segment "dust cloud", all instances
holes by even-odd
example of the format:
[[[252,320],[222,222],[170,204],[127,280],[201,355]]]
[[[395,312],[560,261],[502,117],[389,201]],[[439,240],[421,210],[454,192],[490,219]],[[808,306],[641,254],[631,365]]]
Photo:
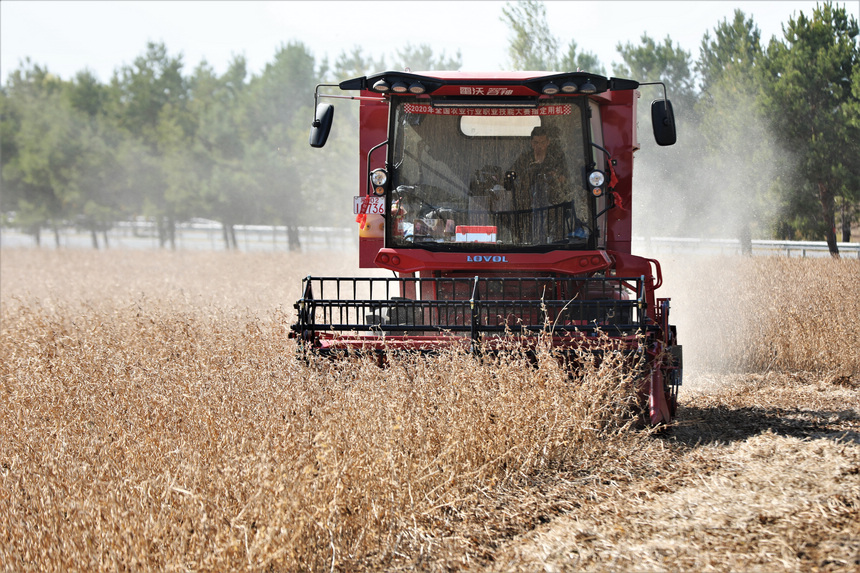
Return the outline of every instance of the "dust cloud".
[[[633,213],[634,250],[639,255],[657,258],[662,264],[664,285],[656,294],[671,298],[670,322],[677,324],[679,340],[684,345],[685,375],[707,379],[708,373],[737,371],[744,363],[748,333],[754,328],[755,315],[742,308],[743,300],[749,292],[751,277],[738,267],[740,256],[678,254],[659,249],[650,239],[668,237],[733,240],[742,247],[751,239],[772,238],[774,229],[780,218],[781,205],[774,192],[774,186],[792,175],[792,156],[779,147],[769,125],[756,110],[754,100],[723,90],[709,94],[708,108],[703,115],[675,106],[678,140],[674,146],[661,148],[655,144],[651,135],[650,114],[640,105],[639,140],[642,147],[635,155]]]
[[[781,205],[774,191],[775,186],[791,177],[794,162],[792,156],[779,145],[768,123],[757,111],[753,99],[716,91],[710,95],[709,107],[702,113],[676,108],[678,140],[674,146],[661,148],[654,143],[650,131],[650,118],[639,119],[639,138],[641,146],[634,159],[633,235],[645,238],[660,237],[683,237],[705,239],[740,239],[744,234],[753,238],[771,238],[773,229],[780,217]]]

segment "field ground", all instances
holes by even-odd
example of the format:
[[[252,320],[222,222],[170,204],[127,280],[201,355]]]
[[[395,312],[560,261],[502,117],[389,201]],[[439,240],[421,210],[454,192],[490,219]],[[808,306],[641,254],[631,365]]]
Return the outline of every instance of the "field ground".
[[[493,365],[452,353],[426,362],[405,360],[381,371],[368,362],[340,365],[300,362],[286,336],[303,275],[356,275],[354,254],[314,255],[5,249],[0,258],[0,570],[11,571],[120,569],[616,571],[860,571],[860,261],[710,257],[661,259],[672,311],[684,348],[686,369],[677,425],[658,433],[636,430],[625,422],[626,375],[611,365],[584,371],[580,384],[571,385],[552,359],[526,368],[515,353]]]
[[[680,425],[662,439],[666,449],[650,460],[655,466],[645,475],[632,479],[616,478],[605,484],[594,500],[516,539],[496,555],[496,570],[547,571],[611,570],[628,571],[696,570],[765,571],[860,570],[860,426],[857,384],[830,378],[799,375],[742,375],[725,378],[723,389],[693,396],[686,395],[679,415]]]

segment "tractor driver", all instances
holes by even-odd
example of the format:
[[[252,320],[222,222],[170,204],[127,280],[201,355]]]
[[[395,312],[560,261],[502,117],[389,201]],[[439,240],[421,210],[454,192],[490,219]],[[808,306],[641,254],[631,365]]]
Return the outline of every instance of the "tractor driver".
[[[564,154],[557,143],[550,140],[547,128],[537,125],[530,134],[530,149],[521,154],[512,165],[509,174],[513,181],[514,192],[513,203],[515,211],[528,212],[520,214],[514,225],[523,243],[539,244],[561,240],[565,238],[563,233],[565,210],[569,213],[571,202],[567,164]]]

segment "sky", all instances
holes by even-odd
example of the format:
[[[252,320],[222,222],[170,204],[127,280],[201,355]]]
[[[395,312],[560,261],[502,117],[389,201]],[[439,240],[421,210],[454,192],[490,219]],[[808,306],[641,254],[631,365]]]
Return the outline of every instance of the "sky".
[[[505,68],[510,31],[501,19],[505,2],[487,0],[473,1],[273,1],[79,1],[1,0],[0,5],[0,79],[5,84],[10,73],[19,68],[25,57],[63,79],[72,79],[76,73],[88,68],[103,83],[109,82],[114,72],[145,53],[147,41],[163,42],[171,56],[182,55],[187,75],[204,59],[219,73],[223,73],[234,55],[244,55],[251,74],[260,74],[280,46],[291,41],[302,41],[320,62],[326,55],[332,63],[338,55],[359,45],[369,57],[390,59],[399,46],[429,44],[437,55],[453,56],[460,50],[463,71],[498,70]],[[696,61],[703,35],[739,9],[755,20],[766,43],[774,35],[781,37],[781,26],[801,11],[810,16],[817,2],[805,0],[711,1],[623,1],[549,0],[545,2],[550,29],[564,47],[573,38],[581,51],[594,52],[611,76],[613,63],[619,62],[616,44],[638,44],[643,32],[661,42],[667,35]],[[836,2],[860,21],[860,1]]]

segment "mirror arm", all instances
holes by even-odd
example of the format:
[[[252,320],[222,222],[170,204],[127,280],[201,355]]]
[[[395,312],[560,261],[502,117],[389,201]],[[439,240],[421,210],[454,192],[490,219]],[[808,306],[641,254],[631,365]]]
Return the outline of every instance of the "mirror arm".
[[[654,82],[647,82],[639,83],[639,86],[654,85],[658,85],[662,86],[663,96],[664,96],[663,100],[668,100],[666,88],[665,83],[661,81],[658,81]]]
[[[312,123],[312,127],[320,127],[321,121],[317,118],[316,113],[320,97],[330,97],[325,95],[321,96],[319,92],[320,87],[339,87],[339,84],[317,84],[314,91],[314,98],[313,113],[314,115]]]
[[[384,99],[383,97],[350,96],[348,95],[322,94],[319,91],[321,87],[340,87],[340,84],[319,84],[315,86],[314,95],[314,119],[312,123],[313,127],[319,127],[320,122],[316,117],[316,109],[319,104],[319,99],[322,98],[344,99],[353,100],[365,100],[380,101]]]
[[[665,83],[661,81],[657,81],[655,82],[650,82],[640,83],[639,86],[648,85],[658,85],[662,87],[663,95],[663,100],[668,102],[667,92]],[[668,126],[670,123],[668,116],[664,120],[664,125]]]

